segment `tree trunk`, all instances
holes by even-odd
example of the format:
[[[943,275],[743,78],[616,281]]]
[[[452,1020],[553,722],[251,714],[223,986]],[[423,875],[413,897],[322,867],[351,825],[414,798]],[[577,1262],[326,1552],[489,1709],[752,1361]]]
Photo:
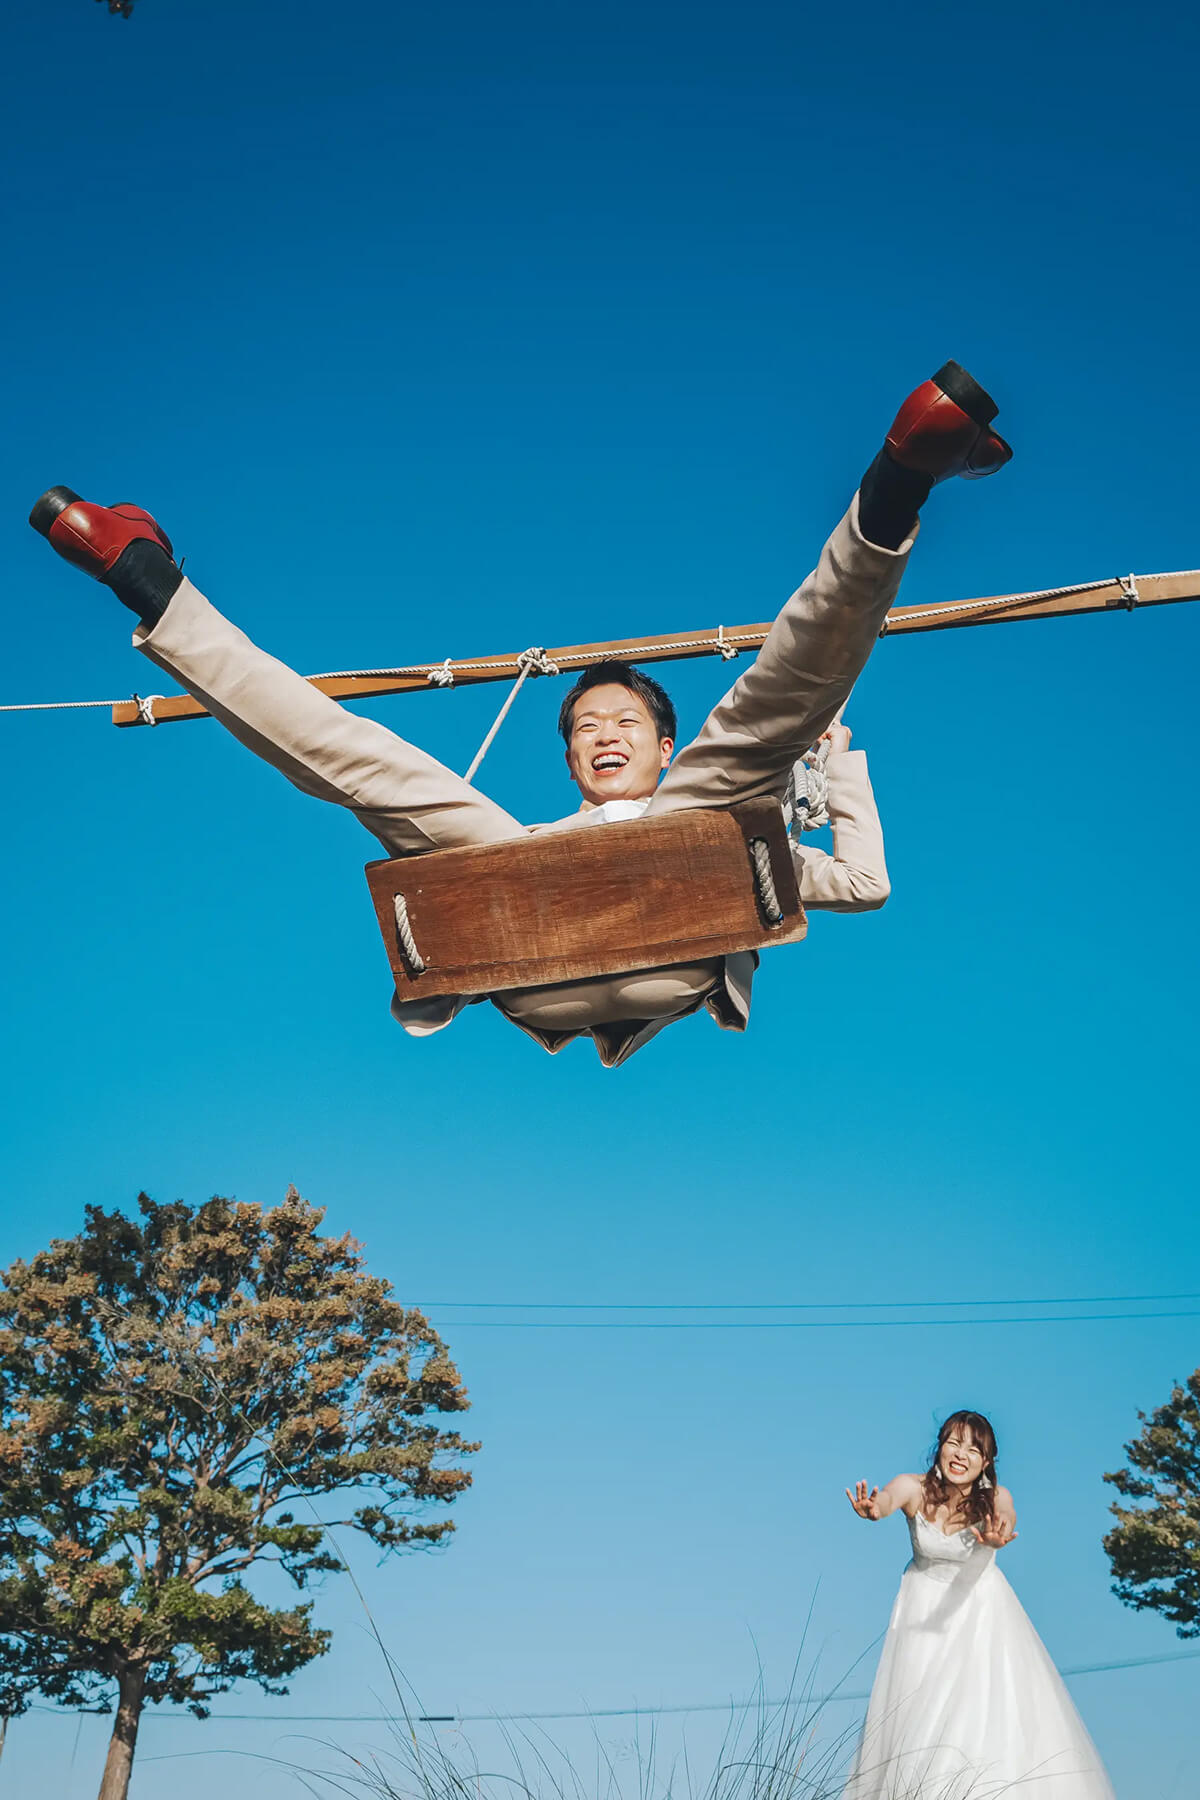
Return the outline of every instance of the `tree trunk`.
[[[120,1672],[118,1708],[99,1793],[98,1800],[127,1800],[139,1723],[143,1706],[146,1675],[144,1668],[126,1664]]]

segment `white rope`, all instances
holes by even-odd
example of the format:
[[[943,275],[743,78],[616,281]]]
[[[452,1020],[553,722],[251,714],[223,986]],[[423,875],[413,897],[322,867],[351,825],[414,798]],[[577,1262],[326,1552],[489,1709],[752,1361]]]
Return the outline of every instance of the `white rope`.
[[[448,657],[441,662],[326,671],[305,677],[310,681],[342,679],[369,679],[421,675],[437,686],[452,686],[457,677],[505,671],[522,662],[520,656],[455,661]],[[741,654],[740,646],[756,647],[761,643],[763,632],[731,632],[720,624],[712,637],[640,642],[636,652],[631,651],[629,659],[635,662],[643,655],[676,651],[698,653],[708,649],[728,660]],[[558,652],[552,673],[560,672],[562,666],[570,664],[590,665],[605,658],[590,649]]]
[[[136,704],[140,723],[154,728],[158,722],[154,710],[154,702],[165,697],[157,694],[141,696],[134,692],[132,698]]]
[[[1043,590],[1037,590],[982,600],[948,603],[943,606],[904,612],[902,622],[906,624],[918,620],[995,610],[1096,591],[1115,584],[1126,594],[1125,578],[1117,577]],[[886,618],[879,636],[886,636],[890,629]]]
[[[534,652],[527,651],[516,657],[454,662],[449,656],[441,662],[326,671],[305,677],[310,682],[422,676],[433,686],[449,689],[455,687],[458,676],[495,673],[517,667],[517,688],[524,679],[523,663]],[[684,639],[646,642],[638,653],[702,652],[707,647],[727,661],[741,654],[740,646],[757,647],[763,634],[751,632],[731,633],[721,625],[710,640]],[[125,697],[113,700],[0,704],[0,713],[11,712],[112,708],[125,702]],[[589,665],[598,660],[594,651],[564,652],[554,662],[540,649],[535,653],[542,663],[531,671],[540,674],[558,674],[565,665]],[[467,778],[477,769],[494,736],[494,729],[478,753]],[[134,702],[140,706],[139,696],[132,695]]]
[[[824,735],[793,765],[783,802],[783,810],[789,835],[798,838],[805,831],[815,830],[830,822],[827,765],[832,745]],[[829,731],[841,725],[853,694],[853,687],[830,722]]]
[[[425,962],[417,948],[408,913],[405,897],[400,891],[394,895],[394,915],[401,947],[405,959],[413,975],[418,976],[426,970]]]
[[[978,600],[957,602],[903,613],[903,623],[944,617],[971,616],[1038,602],[1096,591],[1115,584],[1120,588],[1122,600],[1129,609],[1142,603],[1134,575]],[[305,677],[310,682],[420,676],[433,685],[450,689],[459,677],[508,671],[515,661],[510,657],[455,662],[447,656],[442,662],[327,671]],[[720,624],[712,637],[644,641],[629,656],[635,662],[642,655],[700,654],[707,648],[729,661],[744,647],[753,649],[762,643],[762,631],[730,632]],[[0,704],[0,713],[111,708],[124,703],[124,699],[98,700]],[[599,659],[594,649],[560,652],[552,668],[535,672],[556,672],[570,665],[588,665]],[[879,636],[887,636],[891,628],[885,620]],[[523,657],[517,657],[518,681]],[[1192,575],[1197,571],[1176,571]]]
[[[560,672],[559,665],[548,657],[541,647],[532,647],[522,652],[517,659],[519,673],[496,717],[467,770],[464,779],[468,782],[472,781],[525,682],[532,675],[555,675]]]
[[[511,657],[454,662],[449,656],[442,662],[330,671],[306,677],[312,681],[331,679],[364,679],[422,675],[438,686],[452,686],[456,676],[488,673],[510,669],[515,661]],[[1126,595],[1133,577],[1116,577],[974,601],[950,602],[945,605],[904,613],[904,621],[981,612],[1096,591],[1116,583]],[[712,637],[644,641],[628,657],[636,662],[640,656],[678,652],[698,653],[707,648],[728,661],[740,654],[742,647],[758,647],[764,635],[760,632],[731,632],[720,624]],[[594,649],[558,652],[555,669],[573,664],[588,665],[599,660]],[[881,635],[888,634],[886,621]],[[521,657],[514,659],[520,667]]]
[[[781,923],[784,915],[778,897],[771,865],[769,844],[766,839],[756,837],[748,841],[753,861],[756,886],[764,915],[768,924],[774,926]]]
[[[904,622],[994,610],[1095,591],[1116,584],[1127,595],[1127,583],[1135,578],[1116,577],[980,600],[962,601],[904,613]],[[308,680],[385,678],[420,674],[440,685],[451,685],[444,677],[507,670],[513,666],[513,657],[455,662],[447,657],[443,662],[331,671],[309,676]],[[629,653],[629,660],[636,662],[640,656],[678,652],[698,653],[708,648],[728,661],[741,653],[741,647],[757,647],[762,641],[763,632],[731,632],[720,624],[711,638],[648,640]],[[559,651],[556,661],[559,667],[577,663],[588,665],[600,659],[593,648],[580,651]],[[889,628],[886,621],[880,635],[886,635]]]
[[[822,740],[793,766],[784,805],[790,832],[795,835],[817,829],[829,822],[827,764],[831,745],[828,740]]]
[[[105,708],[110,709],[119,704],[124,704],[124,697],[120,700],[102,700],[55,702],[18,703],[0,704],[0,713],[9,713],[38,711],[81,710]]]

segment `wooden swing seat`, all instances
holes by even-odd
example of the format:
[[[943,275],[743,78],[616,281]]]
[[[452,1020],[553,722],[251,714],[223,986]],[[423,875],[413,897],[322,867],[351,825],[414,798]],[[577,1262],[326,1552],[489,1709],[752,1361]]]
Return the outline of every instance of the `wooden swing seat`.
[[[537,833],[491,845],[438,851],[367,864],[367,878],[400,999],[485,994],[704,960],[801,940],[807,929],[782,810],[776,801],[762,798],[725,809],[684,811],[622,823]]]

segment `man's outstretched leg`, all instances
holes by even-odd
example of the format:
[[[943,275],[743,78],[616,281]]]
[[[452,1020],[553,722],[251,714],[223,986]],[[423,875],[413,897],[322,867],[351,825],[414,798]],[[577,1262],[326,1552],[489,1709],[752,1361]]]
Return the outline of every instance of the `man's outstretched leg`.
[[[782,796],[792,765],[810,748],[845,703],[872,650],[897,591],[916,533],[918,511],[934,484],[957,475],[975,479],[994,472],[1012,457],[1009,447],[990,427],[998,409],[983,389],[955,363],[949,363],[905,401],[847,514],[824,548],[818,567],[785,605],[754,662],[713,710],[697,737],[677,755],[651,803],[651,812],[726,805],[765,795]]]
[[[175,564],[170,540],[149,514],[129,504],[108,508],[84,502],[68,488],[54,488],[36,503],[30,521],[62,556],[106,584],[141,621],[133,639],[139,648],[191,693],[241,741],[305,792],[349,808],[392,855],[493,842],[523,834],[522,825],[438,761],[375,722],[349,712],[254,644],[205,600]]]

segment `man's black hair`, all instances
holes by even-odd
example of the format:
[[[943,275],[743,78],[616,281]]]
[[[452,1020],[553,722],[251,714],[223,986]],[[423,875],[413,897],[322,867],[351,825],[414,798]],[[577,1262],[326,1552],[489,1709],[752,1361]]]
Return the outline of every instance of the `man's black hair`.
[[[564,698],[558,718],[558,728],[565,743],[569,746],[572,734],[575,706],[584,693],[597,686],[610,684],[621,686],[641,698],[651,713],[659,739],[668,738],[674,741],[677,735],[677,718],[674,706],[661,684],[626,661],[615,659],[606,659],[587,668]]]

